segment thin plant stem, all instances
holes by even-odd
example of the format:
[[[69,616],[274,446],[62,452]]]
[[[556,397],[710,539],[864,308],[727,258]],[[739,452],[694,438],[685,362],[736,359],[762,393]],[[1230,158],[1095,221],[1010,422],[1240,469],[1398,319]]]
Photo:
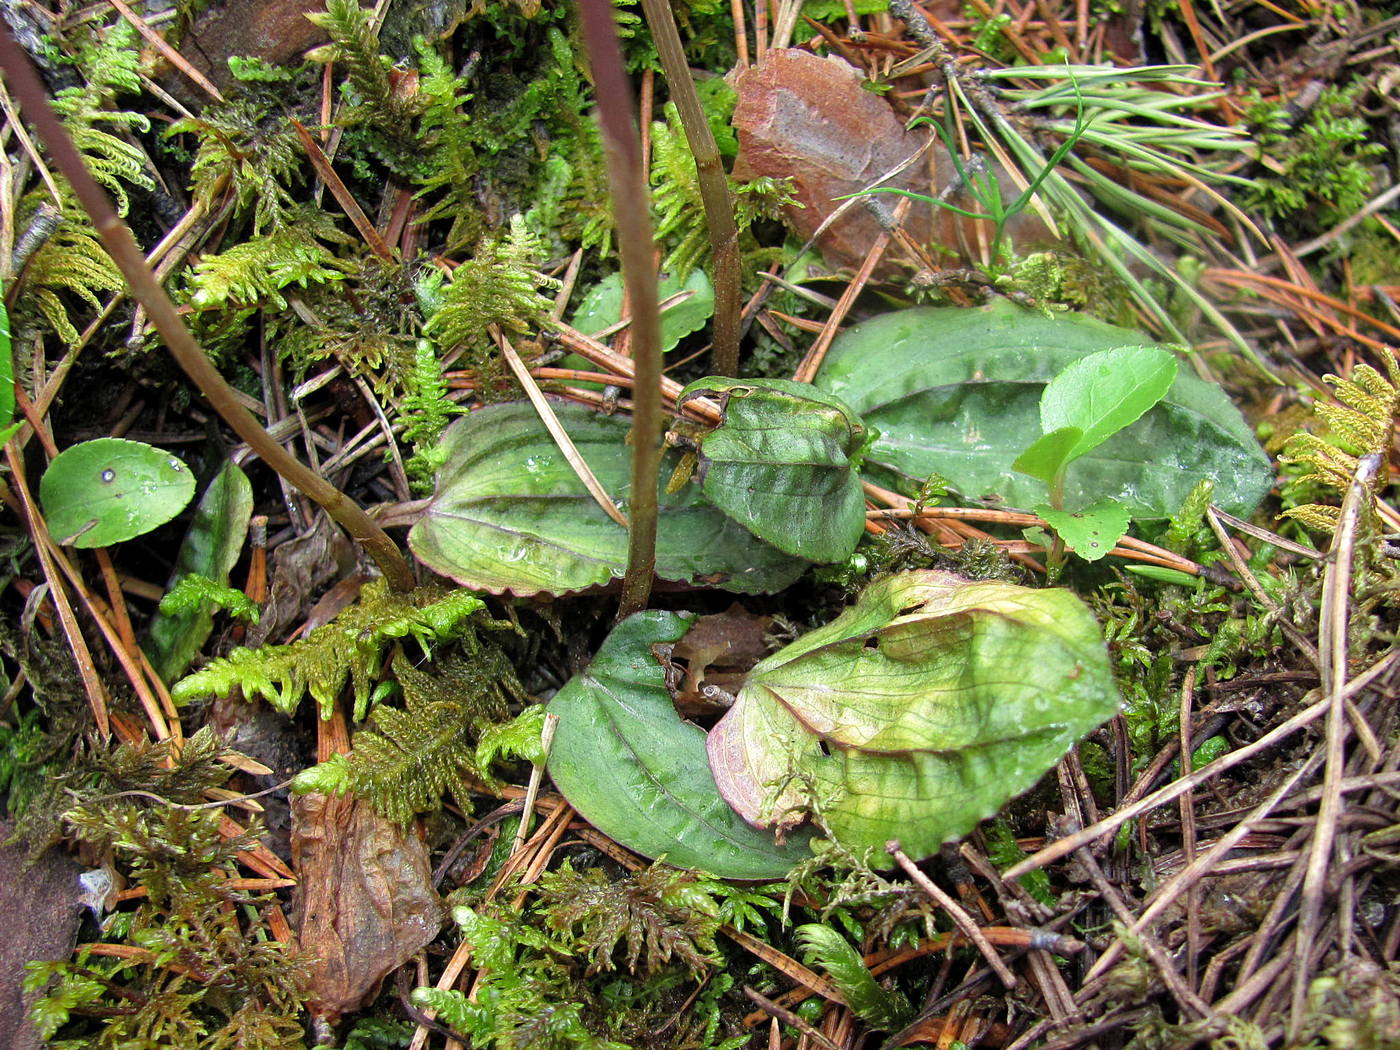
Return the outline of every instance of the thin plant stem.
[[[634,364],[632,448],[628,557],[618,615],[620,619],[646,608],[654,575],[657,516],[657,475],[660,459],[661,392],[660,326],[649,197],[627,79],[610,0],[581,0],[579,6],[583,35],[593,75],[626,293],[632,309],[631,345]]]
[[[732,377],[737,374],[741,318],[741,261],[734,208],[722,160],[687,64],[683,47],[668,0],[642,0],[642,7],[697,168],[698,183],[711,245],[715,302],[712,368],[716,375]]]
[[[395,591],[406,591],[414,588],[413,572],[394,542],[355,502],[284,449],[245,408],[190,333],[126,227],[88,171],[64,126],[52,109],[45,92],[26,55],[14,41],[7,27],[0,23],[0,65],[22,109],[46,145],[57,169],[66,177],[113,260],[125,278],[134,299],[141,304],[172,356],[217,412],[266,464],[316,503],[366,549]]]

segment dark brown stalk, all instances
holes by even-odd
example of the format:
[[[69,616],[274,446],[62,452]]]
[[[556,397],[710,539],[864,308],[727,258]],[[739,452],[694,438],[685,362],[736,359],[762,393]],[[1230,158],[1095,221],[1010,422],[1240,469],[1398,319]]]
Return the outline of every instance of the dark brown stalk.
[[[25,55],[12,38],[7,27],[0,23],[0,65],[23,111],[44,142],[56,167],[66,178],[127,283],[134,299],[141,304],[173,357],[221,417],[273,470],[318,504],[369,552],[395,591],[411,590],[415,584],[412,572],[393,540],[352,500],[285,450],[249,413],[191,335],[124,224],[119,219],[107,197],[88,172],[74,144],[51,107],[43,87]]]
[[[711,244],[715,301],[712,367],[714,374],[733,378],[737,373],[741,318],[741,262],[734,208],[722,160],[690,73],[669,0],[642,0],[642,7],[663,67],[671,97],[678,109],[686,137],[697,166],[698,182]]]
[[[626,77],[610,0],[582,0],[579,5],[582,28],[598,101],[598,116],[606,157],[625,288],[632,309],[631,344],[634,365],[631,492],[629,504],[629,550],[618,616],[622,618],[646,608],[654,575],[661,412],[660,328],[649,199],[637,130],[632,115],[632,95]]]

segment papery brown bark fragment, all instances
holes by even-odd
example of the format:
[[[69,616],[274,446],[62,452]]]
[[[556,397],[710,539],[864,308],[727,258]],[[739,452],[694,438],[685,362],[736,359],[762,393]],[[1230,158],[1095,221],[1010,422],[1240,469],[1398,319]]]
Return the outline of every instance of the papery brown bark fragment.
[[[834,199],[865,188],[917,152],[931,134],[927,129],[906,131],[902,120],[884,98],[862,88],[863,74],[837,56],[822,58],[799,49],[766,51],[761,63],[740,72],[735,83],[739,98],[733,118],[740,146],[734,175],[742,180],[763,176],[793,179],[794,197],[804,206],[784,208],[784,219],[805,241],[842,202]],[[881,231],[877,219],[859,202],[819,238],[818,247],[829,266],[856,269]],[[976,245],[976,220],[961,219],[947,210],[915,202],[904,227],[919,244],[943,246],[962,256],[964,245]],[[958,176],[943,144],[934,141],[926,155],[883,185],[936,196]],[[1028,219],[1012,220],[1009,232],[1016,238],[1044,237],[1044,226]],[[980,210],[964,193],[950,201],[970,210]],[[887,195],[876,198],[889,213],[898,199]],[[1004,195],[1016,188],[1004,177],[1000,178]],[[896,269],[887,261],[877,273],[889,274]],[[936,261],[948,261],[936,247],[931,253]],[[983,235],[990,238],[992,225],[982,221]]]
[[[380,817],[366,801],[311,793],[294,801],[292,855],[299,882],[295,920],[302,952],[309,962],[308,1006],[315,1016],[331,1021],[373,999],[383,979],[432,940],[442,928],[445,909],[433,888],[427,850],[414,834]]]

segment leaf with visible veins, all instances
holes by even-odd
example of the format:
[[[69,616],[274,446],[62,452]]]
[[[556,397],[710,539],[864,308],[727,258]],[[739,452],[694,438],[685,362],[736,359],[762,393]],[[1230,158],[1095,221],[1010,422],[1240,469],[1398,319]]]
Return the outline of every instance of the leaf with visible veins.
[[[851,849],[882,848],[887,840],[900,838],[910,855],[930,855],[946,840],[966,833],[1049,770],[1079,738],[1112,716],[1120,704],[1097,623],[1087,608],[1067,590],[1030,589],[998,581],[968,581],[949,573],[930,571],[889,576],[872,584],[848,611],[755,666],[733,707],[709,734],[708,754],[719,790],[742,816],[757,827],[793,827],[816,809],[832,834]]]

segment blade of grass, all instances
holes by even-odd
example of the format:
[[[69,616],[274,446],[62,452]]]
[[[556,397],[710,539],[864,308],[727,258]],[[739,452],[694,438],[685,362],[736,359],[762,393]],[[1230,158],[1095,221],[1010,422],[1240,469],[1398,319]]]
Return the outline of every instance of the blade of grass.
[[[617,508],[585,461],[532,376],[508,339],[497,327],[491,326],[491,332],[504,358],[525,391],[541,420],[576,475],[601,509],[613,520],[624,528],[630,527],[627,519]]]

